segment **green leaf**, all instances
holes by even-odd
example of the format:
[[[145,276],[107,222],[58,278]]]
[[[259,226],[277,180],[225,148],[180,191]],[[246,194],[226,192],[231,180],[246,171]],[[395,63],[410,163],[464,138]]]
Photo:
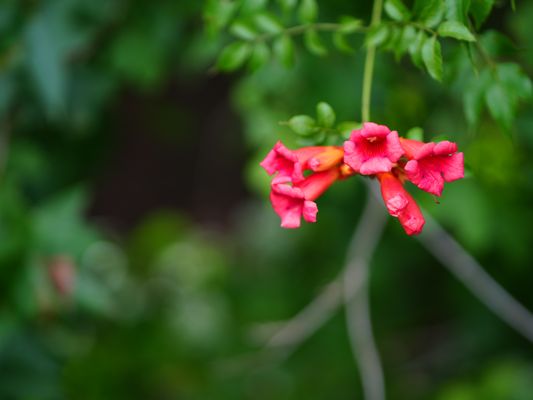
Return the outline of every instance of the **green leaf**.
[[[245,23],[241,21],[237,21],[231,25],[229,29],[229,32],[238,38],[244,40],[252,40],[257,37],[257,33],[252,27]]]
[[[240,11],[241,15],[252,15],[265,9],[267,5],[268,1],[269,0],[241,0],[236,3],[241,3]],[[223,2],[227,2],[229,0],[217,0],[219,1],[223,3]]]
[[[294,9],[297,3],[297,0],[278,0],[278,2],[284,12],[287,13]]]
[[[493,117],[506,131],[510,130],[514,115],[515,103],[503,86],[499,83],[495,83],[488,88],[485,97],[485,101],[490,112]]]
[[[470,8],[469,11],[473,18],[475,23],[476,29],[479,29],[491,12],[495,2],[495,0],[471,0]]]
[[[292,67],[294,64],[294,45],[293,41],[289,35],[283,35],[274,41],[273,46],[273,50],[275,55],[282,65],[288,68]]]
[[[466,119],[469,125],[476,126],[479,120],[483,106],[485,97],[486,85],[481,82],[485,81],[483,74],[491,76],[486,69],[482,73],[482,75],[472,80],[470,84],[465,89],[463,96],[463,106]]]
[[[510,38],[499,32],[494,30],[488,30],[484,32],[479,40],[481,45],[488,55],[494,58],[505,57],[511,57],[516,55],[517,51],[517,47]]]
[[[249,69],[253,72],[259,69],[263,66],[269,61],[270,55],[270,50],[268,46],[263,42],[258,42],[254,47],[251,54],[248,64]]]
[[[458,21],[464,23],[468,22],[467,21],[466,15],[470,6],[470,0],[445,0],[445,10],[446,19],[452,21]]]
[[[225,47],[222,51],[218,59],[217,64],[217,68],[222,71],[232,71],[237,69],[244,64],[250,54],[251,49],[251,45],[248,43],[238,41],[240,42],[234,42]]]
[[[460,40],[468,41],[472,42],[476,40],[474,36],[465,25],[458,21],[447,21],[443,23],[438,27],[438,34],[444,37],[449,37],[454,38]]]
[[[424,31],[420,30],[417,34],[414,40],[409,47],[408,50],[411,56],[413,63],[416,66],[420,68],[422,67],[422,50],[423,46],[427,39],[427,36]]]
[[[254,21],[259,28],[266,33],[273,34],[277,34],[283,31],[284,28],[280,21],[273,15],[269,13],[264,12],[254,15]]]
[[[349,16],[342,16],[339,21],[340,27],[338,31],[344,34],[347,34],[357,32],[362,25],[363,24],[362,20]]]
[[[323,56],[327,54],[327,50],[323,43],[323,42],[318,33],[313,29],[308,29],[304,34],[304,43],[307,49],[313,54],[319,56]]]
[[[336,128],[339,133],[340,133],[341,137],[345,139],[349,139],[350,136],[353,131],[353,130],[360,129],[361,127],[361,123],[358,123],[354,121],[343,121],[338,124]]]
[[[305,115],[296,115],[291,118],[288,122],[288,126],[297,134],[303,136],[308,136],[314,134],[317,130],[316,124],[314,119],[309,116]]]
[[[233,16],[238,6],[237,2],[232,1],[208,0],[206,5],[204,8],[204,21],[205,21],[208,34],[212,36],[220,32],[228,23]]]
[[[438,25],[443,18],[445,9],[444,4],[444,0],[423,0],[417,3],[419,10],[417,19],[425,26],[432,28]]]
[[[322,127],[330,128],[334,125],[336,117],[333,109],[328,103],[324,102],[317,103],[316,110],[318,124]]]
[[[388,16],[397,21],[406,21],[411,18],[411,14],[408,8],[403,4],[401,0],[388,0],[385,2],[384,9]]]
[[[300,22],[305,23],[311,23],[317,20],[318,14],[318,6],[316,0],[302,0],[298,11],[298,15]]]
[[[28,26],[26,34],[26,48],[28,60],[27,64],[31,75],[35,82],[35,86],[48,115],[53,118],[58,118],[66,111],[67,103],[68,79],[68,71],[65,54],[61,46],[61,39],[54,28],[54,22],[47,13],[41,13],[36,16]]]
[[[391,50],[393,50],[397,59],[399,59],[409,48],[415,41],[417,38],[417,33],[415,28],[411,25],[407,25],[401,29],[398,36],[396,40],[395,47]]]
[[[422,58],[425,65],[430,76],[438,81],[442,81],[442,61],[441,48],[440,44],[435,36],[433,36],[425,41],[422,48]]]
[[[406,138],[412,140],[422,141],[424,140],[424,136],[423,129],[419,127],[412,127],[406,134]]]
[[[398,26],[390,26],[389,29],[389,34],[386,41],[383,44],[384,48],[390,50],[394,50],[398,47],[397,46],[401,39],[402,32],[402,28]]]
[[[506,63],[502,64],[499,64],[497,68],[497,75],[498,79],[508,92],[512,93],[518,99],[527,99],[531,97],[532,93],[532,84],[530,78],[523,72],[518,64],[512,63]]]
[[[348,41],[346,35],[339,31],[335,31],[337,32],[334,32],[332,37],[334,46],[340,51],[343,52],[348,53],[352,53],[355,51],[354,50]]]
[[[367,46],[374,46],[376,47],[384,43],[389,37],[390,31],[387,25],[379,25],[370,29],[365,38],[365,42]]]

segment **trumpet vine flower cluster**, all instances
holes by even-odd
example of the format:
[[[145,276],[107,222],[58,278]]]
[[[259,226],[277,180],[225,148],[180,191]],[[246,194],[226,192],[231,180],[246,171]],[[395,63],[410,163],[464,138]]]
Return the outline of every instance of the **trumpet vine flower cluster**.
[[[377,179],[380,183],[383,200],[390,215],[397,218],[408,235],[415,235],[421,232],[425,221],[418,204],[404,187],[405,181],[410,181],[419,188],[436,196],[441,196],[445,182],[450,182],[464,177],[464,160],[463,153],[457,151],[457,144],[447,141],[425,143],[420,141],[399,137],[397,131],[392,131],[386,126],[369,122],[363,124],[362,129],[354,130],[343,146],[313,146],[292,150],[285,147],[281,142],[277,143],[260,164],[272,177],[270,199],[275,212],[281,217],[281,226],[285,228],[299,228],[302,216],[306,222],[315,222],[318,210],[315,200],[337,181],[359,174]]]

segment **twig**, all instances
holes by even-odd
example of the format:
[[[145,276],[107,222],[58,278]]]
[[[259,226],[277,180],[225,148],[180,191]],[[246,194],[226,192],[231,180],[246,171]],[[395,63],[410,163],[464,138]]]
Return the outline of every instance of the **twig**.
[[[374,198],[369,188],[367,204],[359,225],[353,236],[348,253],[344,282],[344,297],[348,332],[353,355],[358,364],[366,400],[385,400],[385,387],[382,367],[373,335],[370,314],[368,287],[369,264],[373,253],[379,242],[386,220],[386,216],[382,208]],[[358,290],[353,289],[356,282]]]
[[[353,269],[353,261],[350,261],[333,281],[326,286],[316,298],[290,320],[283,324],[281,328],[268,340],[265,347],[283,350],[283,357],[287,358],[307,339],[311,336],[334,315],[343,302],[343,287],[344,289],[344,298],[353,299],[364,281],[360,275],[365,270]],[[384,214],[375,204],[373,200],[367,204],[350,243],[347,260],[351,260],[353,255],[356,251],[358,255],[357,260],[368,260],[378,239],[373,236],[380,234],[381,228],[377,229]],[[381,214],[382,218],[376,213],[376,207]]]
[[[423,234],[417,238],[427,249],[437,259],[458,279],[469,289],[491,310],[502,320],[531,342],[533,342],[533,314],[515,299],[487,273],[479,263],[426,212],[426,225]]]
[[[533,342],[533,314],[519,302],[489,275],[479,263],[449,234],[434,220],[426,210],[422,210],[425,216],[426,222],[423,233],[416,237],[430,253],[474,294],[478,299],[501,319],[531,342]],[[376,198],[381,198],[377,188],[372,188],[372,192]]]
[[[341,304],[342,300],[341,279],[338,277],[326,286],[320,294],[294,317],[283,325],[270,339],[265,346],[275,348],[284,348],[284,358],[288,357],[296,348],[314,333],[333,316]]]

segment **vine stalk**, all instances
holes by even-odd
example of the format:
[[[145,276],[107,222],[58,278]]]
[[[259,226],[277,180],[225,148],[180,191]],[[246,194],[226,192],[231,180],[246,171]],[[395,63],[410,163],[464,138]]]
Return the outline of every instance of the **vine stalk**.
[[[383,370],[374,337],[372,328],[370,311],[369,290],[368,286],[370,257],[366,260],[361,258],[364,252],[354,246],[350,246],[348,253],[350,260],[344,279],[344,296],[346,316],[348,331],[353,354],[358,365],[363,387],[364,396],[365,400],[385,400],[385,387]],[[374,45],[368,45],[365,61],[362,88],[361,114],[362,122],[370,122],[370,109],[372,82],[376,49]],[[383,0],[374,0],[370,28],[380,24],[383,5]],[[381,219],[371,215],[382,213],[377,204],[371,197],[372,195],[369,190],[368,207],[370,211],[363,213],[362,219]],[[378,244],[385,221],[383,213],[381,217],[382,222],[371,229],[376,230],[374,248]],[[353,281],[357,272],[360,280],[360,289],[356,295],[349,295],[354,291],[349,288],[354,285]],[[355,238],[360,234],[357,230],[353,237]],[[355,244],[360,241],[354,239]]]
[[[375,56],[376,49],[374,45],[368,45],[365,62],[362,89],[362,98],[361,105],[362,103],[361,114],[362,122],[368,122],[370,119],[370,110],[371,92],[373,75]],[[381,17],[383,5],[383,0],[375,0],[373,6],[370,28],[371,28],[377,25],[381,22]]]

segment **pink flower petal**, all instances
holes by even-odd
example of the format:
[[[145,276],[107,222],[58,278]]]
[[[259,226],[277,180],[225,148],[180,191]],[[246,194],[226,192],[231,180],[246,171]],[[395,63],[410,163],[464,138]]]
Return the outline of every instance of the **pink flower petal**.
[[[316,222],[316,216],[318,212],[318,209],[316,203],[312,201],[307,200],[304,202],[303,211],[303,216],[305,220],[306,221],[312,223]]]
[[[334,168],[329,170],[312,174],[299,184],[293,184],[289,178],[285,176],[277,176],[273,179],[271,189],[270,199],[274,210],[281,219],[281,226],[285,228],[299,228],[302,216],[306,222],[316,222],[316,217],[318,210],[316,203],[313,201],[318,197],[333,183],[337,180],[340,174],[338,168]]]
[[[299,188],[295,188],[287,184],[280,183],[272,185],[272,189],[270,197],[274,211],[281,217],[281,226],[285,228],[296,228],[300,226],[300,222],[304,200],[303,192]]]
[[[379,125],[375,123],[369,122],[363,123],[363,128],[359,130],[361,137],[366,138],[385,138],[390,134],[390,130],[387,126],[383,125]]]
[[[292,150],[287,149],[279,140],[274,147],[260,164],[270,176],[277,172],[281,176],[289,176],[295,182],[303,180],[303,170],[302,165],[299,161],[297,156]]]
[[[464,160],[463,153],[455,153],[457,150],[457,144],[448,141],[444,141],[436,143],[425,143],[404,139],[401,142],[407,155],[411,160],[407,162],[404,168],[408,179],[418,187],[423,190],[437,196],[441,196],[444,186],[444,182],[450,182],[464,177]]]
[[[362,129],[353,131],[349,140],[344,143],[344,162],[349,165],[352,169],[364,175],[370,175],[382,172],[387,172],[391,170],[393,166],[404,153],[402,148],[396,131],[390,131],[388,127],[371,123],[365,123]]]
[[[393,165],[389,158],[381,157],[375,157],[371,158],[361,164],[360,168],[359,173],[363,175],[370,175],[382,172],[387,172],[391,170]]]

